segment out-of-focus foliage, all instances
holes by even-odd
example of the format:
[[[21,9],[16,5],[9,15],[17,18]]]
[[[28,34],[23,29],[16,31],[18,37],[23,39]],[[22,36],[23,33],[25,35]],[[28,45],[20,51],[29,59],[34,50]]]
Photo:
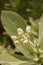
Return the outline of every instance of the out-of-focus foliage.
[[[28,19],[29,16],[32,16],[34,18],[39,18],[43,12],[43,0],[0,0],[0,9],[5,9],[14,11],[18,13],[23,17],[26,19]]]

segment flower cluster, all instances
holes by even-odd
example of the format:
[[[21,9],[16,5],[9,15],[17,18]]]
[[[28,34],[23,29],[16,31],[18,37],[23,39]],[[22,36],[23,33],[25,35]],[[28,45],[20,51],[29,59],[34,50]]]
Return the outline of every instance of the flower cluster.
[[[11,36],[11,37],[14,41],[15,45],[17,43],[21,43],[25,44],[29,43],[34,47],[36,46],[29,40],[31,31],[31,27],[30,26],[26,26],[26,32],[24,34],[24,31],[20,28],[17,29],[17,32],[18,36]]]
[[[25,32],[20,28],[17,29],[17,36],[12,36],[10,37],[14,40],[14,44],[19,44],[20,43],[24,44],[28,44],[30,49],[31,49],[31,47],[34,52],[38,52],[37,51],[34,44],[30,41],[31,28],[30,26],[26,26],[26,31]]]
[[[26,32],[24,34],[24,31],[20,28],[17,29],[17,32],[18,36],[11,36],[11,37],[14,41],[14,43],[20,43],[20,42],[24,44],[29,42],[29,40],[28,40],[30,36],[29,35],[31,31],[31,30],[30,26],[26,26]]]

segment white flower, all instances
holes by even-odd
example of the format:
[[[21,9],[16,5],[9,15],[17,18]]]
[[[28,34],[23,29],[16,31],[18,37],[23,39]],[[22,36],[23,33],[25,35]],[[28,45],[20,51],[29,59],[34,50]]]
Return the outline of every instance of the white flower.
[[[12,36],[10,37],[15,40],[19,37],[16,36]]]
[[[13,42],[16,44],[18,44],[20,42],[17,40]]]
[[[26,28],[26,32],[29,33],[31,30],[30,26],[27,26]]]
[[[27,39],[23,41],[23,45],[24,44],[28,43],[28,39]]]
[[[18,35],[20,35],[24,33],[24,31],[20,28],[17,29]]]

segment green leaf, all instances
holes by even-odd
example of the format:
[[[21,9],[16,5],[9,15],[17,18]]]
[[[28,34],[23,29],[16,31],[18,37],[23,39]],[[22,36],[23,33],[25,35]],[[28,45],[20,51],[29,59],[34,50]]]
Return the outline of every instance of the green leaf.
[[[25,30],[27,23],[26,22],[22,17],[15,13],[10,11],[2,11],[1,17],[2,23],[5,29],[9,35],[16,35],[17,33],[17,28],[22,28],[25,32]]]
[[[42,15],[39,21],[40,21],[39,24],[39,45],[42,50],[43,50],[43,15]]]
[[[32,62],[27,62],[29,63],[24,63],[18,65],[36,65],[36,64]]]
[[[8,63],[0,63],[3,65],[11,65]]]
[[[16,55],[18,54],[13,54],[14,57],[20,60],[25,61],[29,61],[28,57],[27,59],[26,56]]]
[[[29,61],[22,61],[18,59],[13,56],[11,56],[5,49],[4,51],[3,49],[2,54],[0,54],[0,64],[5,65],[19,65],[21,63],[27,63]]]
[[[1,63],[6,62],[12,62],[17,61],[19,60],[9,54],[6,52],[4,50],[2,54],[0,54],[0,63],[3,62]]]
[[[37,56],[31,55],[29,52],[29,50],[26,50],[23,46],[22,44],[15,44],[16,48],[21,52],[23,53],[26,58],[30,61],[37,61],[38,60]]]

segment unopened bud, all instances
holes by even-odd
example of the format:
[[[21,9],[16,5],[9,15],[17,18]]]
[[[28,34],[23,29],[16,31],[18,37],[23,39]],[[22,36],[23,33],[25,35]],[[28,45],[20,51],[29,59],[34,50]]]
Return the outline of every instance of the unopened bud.
[[[11,38],[15,40],[19,38],[16,36],[11,36]]]
[[[26,32],[29,33],[31,30],[30,26],[27,26],[26,28]]]
[[[18,35],[19,35],[24,33],[22,29],[20,28],[17,29]]]
[[[28,39],[27,39],[23,41],[23,45],[24,44],[28,43]]]
[[[20,43],[19,42],[18,40],[13,42],[16,44]]]

